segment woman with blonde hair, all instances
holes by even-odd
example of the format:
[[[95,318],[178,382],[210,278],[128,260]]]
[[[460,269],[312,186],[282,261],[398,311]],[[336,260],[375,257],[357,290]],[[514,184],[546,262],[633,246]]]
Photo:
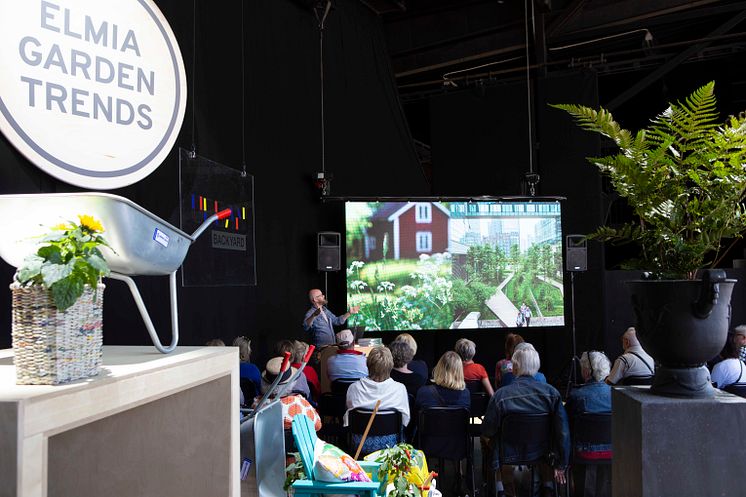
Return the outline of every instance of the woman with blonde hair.
[[[448,351],[442,355],[433,371],[432,385],[423,386],[418,390],[415,402],[415,411],[430,407],[461,407],[470,408],[470,393],[466,388],[463,373],[463,363],[459,355],[452,351]]]

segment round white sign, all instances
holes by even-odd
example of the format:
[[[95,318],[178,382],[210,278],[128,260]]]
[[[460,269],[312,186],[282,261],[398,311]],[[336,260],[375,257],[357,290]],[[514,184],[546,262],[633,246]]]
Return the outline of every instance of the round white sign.
[[[166,20],[152,0],[119,0],[115,2],[98,0],[0,0],[0,130],[29,160],[48,173],[65,182],[89,189],[109,189],[127,186],[144,178],[160,165],[172,148],[183,122],[187,92],[184,65],[176,39]]]

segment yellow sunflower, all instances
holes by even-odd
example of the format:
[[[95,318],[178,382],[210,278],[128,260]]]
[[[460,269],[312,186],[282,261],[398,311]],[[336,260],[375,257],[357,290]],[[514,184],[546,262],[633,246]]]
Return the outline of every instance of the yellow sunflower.
[[[60,223],[60,224],[53,226],[52,229],[58,231],[64,231],[69,229],[70,227],[68,224],[64,223]]]
[[[87,215],[78,215],[79,220],[82,227],[86,228],[91,231],[98,232],[104,232],[104,228],[100,222],[91,216]]]

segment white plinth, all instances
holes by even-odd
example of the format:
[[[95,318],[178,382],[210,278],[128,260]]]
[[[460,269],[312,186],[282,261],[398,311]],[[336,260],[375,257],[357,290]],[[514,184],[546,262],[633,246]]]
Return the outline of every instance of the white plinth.
[[[237,349],[217,347],[180,347],[167,356],[150,347],[106,346],[104,350],[102,373],[97,377],[58,386],[16,386],[12,350],[0,350],[0,496],[37,497],[155,495],[202,495],[239,497],[239,435],[238,362]]]

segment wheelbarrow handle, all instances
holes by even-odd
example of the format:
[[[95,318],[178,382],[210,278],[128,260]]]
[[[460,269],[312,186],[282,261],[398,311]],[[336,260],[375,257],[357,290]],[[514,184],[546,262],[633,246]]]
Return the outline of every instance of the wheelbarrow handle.
[[[280,386],[279,392],[278,393],[280,397],[284,396],[287,393],[288,389],[292,387],[297,379],[300,375],[304,374],[304,370],[311,356],[315,349],[315,345],[310,345],[308,350],[305,355],[295,374],[289,380],[284,386]]]
[[[192,243],[204,232],[211,223],[217,220],[224,219],[230,216],[233,210],[230,209],[225,209],[217,213],[213,214],[204,221],[191,235]]]
[[[254,409],[253,415],[255,415],[274,392],[282,379],[289,366],[290,356],[290,352],[284,352],[284,359],[280,369],[279,373],[271,385],[259,401]]]
[[[310,345],[302,361],[304,365],[307,364],[311,357],[315,349],[315,345]]]

